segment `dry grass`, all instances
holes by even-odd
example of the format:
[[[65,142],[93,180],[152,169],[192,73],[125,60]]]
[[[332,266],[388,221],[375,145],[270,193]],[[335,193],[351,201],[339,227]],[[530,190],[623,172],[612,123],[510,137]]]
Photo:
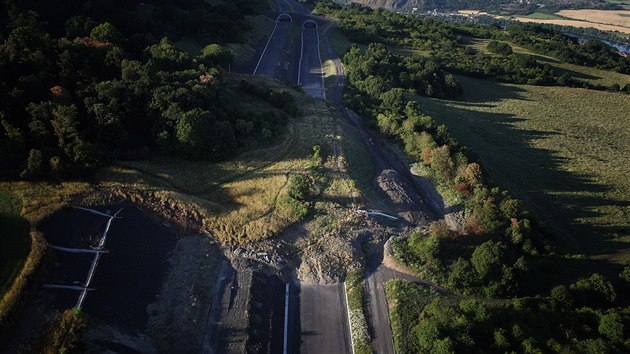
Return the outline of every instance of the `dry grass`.
[[[604,31],[617,31],[623,33],[630,34],[630,28],[621,26],[605,24],[584,21],[574,20],[543,19],[532,18],[522,17],[514,17],[510,19],[521,22],[534,23],[546,24],[550,24],[564,26],[569,26],[581,28],[593,28]]]
[[[323,62],[322,67],[324,77],[324,81],[326,89],[328,90],[337,83],[337,76],[336,67],[333,61],[329,59],[328,59]]]
[[[421,105],[437,122],[446,124],[455,137],[471,148],[480,159],[483,166],[496,183],[524,201],[528,209],[552,231],[580,251],[595,258],[604,258],[621,264],[630,262],[630,177],[630,95],[571,88],[510,85],[461,77],[465,94],[461,101],[447,101],[424,98],[417,98]]]
[[[562,10],[556,13],[558,15],[567,18],[595,23],[615,25],[625,27],[630,27],[630,11],[624,10],[605,10],[583,9],[577,10]]]

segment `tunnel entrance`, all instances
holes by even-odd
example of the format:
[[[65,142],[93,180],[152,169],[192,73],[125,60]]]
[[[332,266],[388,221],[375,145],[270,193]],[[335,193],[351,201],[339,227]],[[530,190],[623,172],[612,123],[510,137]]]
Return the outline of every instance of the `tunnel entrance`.
[[[309,28],[317,28],[318,26],[316,22],[312,20],[308,20],[303,23],[303,27],[304,29]]]
[[[292,22],[292,18],[289,14],[283,13],[277,17],[277,22]]]

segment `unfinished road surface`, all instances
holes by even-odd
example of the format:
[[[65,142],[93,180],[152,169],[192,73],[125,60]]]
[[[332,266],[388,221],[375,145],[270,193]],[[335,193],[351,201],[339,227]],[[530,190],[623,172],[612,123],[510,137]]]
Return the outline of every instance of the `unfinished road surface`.
[[[306,20],[302,25],[301,52],[298,75],[298,85],[302,87],[303,91],[309,96],[324,99],[326,99],[324,82],[319,45],[319,40],[318,27],[316,22],[312,20]]]
[[[301,338],[300,353],[313,354],[317,353],[336,354],[347,354],[352,352],[350,338],[348,320],[346,315],[347,309],[343,287],[343,283],[328,285],[314,285],[301,283],[300,288],[299,309]]]
[[[276,24],[272,33],[254,70],[253,75],[257,76],[276,77],[281,77],[282,72],[285,68],[285,57],[293,20],[291,16],[285,13],[281,13],[276,20]],[[287,67],[290,63],[286,63]]]

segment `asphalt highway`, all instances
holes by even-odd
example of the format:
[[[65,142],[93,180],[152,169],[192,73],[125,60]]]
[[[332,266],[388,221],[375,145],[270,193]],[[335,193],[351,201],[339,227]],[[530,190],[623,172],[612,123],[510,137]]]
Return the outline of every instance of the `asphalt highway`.
[[[278,15],[275,27],[254,70],[253,75],[258,76],[277,77],[281,76],[281,72],[284,68],[284,59],[291,28],[292,26],[292,17],[285,13]]]
[[[328,285],[300,284],[299,309],[301,342],[300,353],[313,354],[317,353],[336,354],[347,354],[352,352],[350,341],[349,327],[347,316],[347,306],[343,289],[344,283]]]
[[[325,99],[325,91],[319,46],[319,38],[317,24],[313,20],[308,20],[303,24],[302,37],[302,50],[300,60],[300,65],[298,77],[298,83],[307,95],[318,98]]]

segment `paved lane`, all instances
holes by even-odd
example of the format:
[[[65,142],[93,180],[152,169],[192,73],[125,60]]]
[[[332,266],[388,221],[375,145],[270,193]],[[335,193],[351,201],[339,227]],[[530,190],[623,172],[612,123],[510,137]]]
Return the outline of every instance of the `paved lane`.
[[[259,76],[277,77],[279,76],[284,54],[286,50],[292,24],[292,19],[290,15],[286,14],[280,14],[276,21],[276,25],[271,35],[255,69],[252,75]]]
[[[306,20],[302,26],[302,50],[300,60],[300,65],[298,75],[298,83],[307,95],[318,98],[324,99],[326,98],[323,73],[319,48],[319,38],[317,24],[311,20]]]
[[[291,7],[290,7],[288,2],[285,0],[278,0],[276,3],[278,7],[278,12],[281,13],[291,13],[292,11]]]
[[[343,283],[329,285],[316,285],[300,284],[300,318],[301,340],[300,353],[311,354],[325,353],[330,354],[346,354],[351,353],[350,337],[348,330],[347,307],[343,290]]]

